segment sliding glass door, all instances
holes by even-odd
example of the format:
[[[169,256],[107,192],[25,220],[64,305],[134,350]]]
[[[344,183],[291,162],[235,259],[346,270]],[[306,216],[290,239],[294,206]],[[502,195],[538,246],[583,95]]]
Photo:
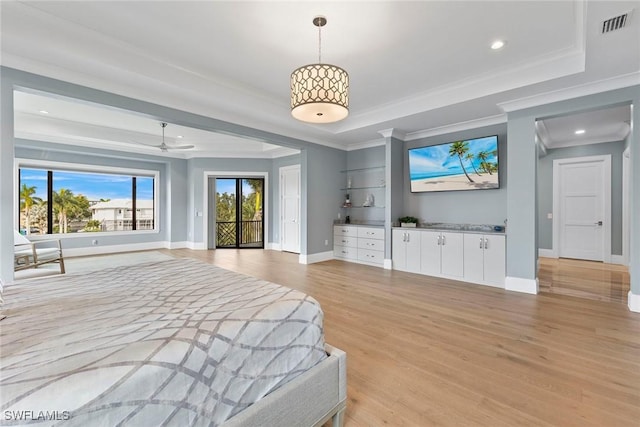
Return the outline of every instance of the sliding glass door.
[[[264,178],[216,178],[216,248],[264,248],[264,223],[263,216],[264,202],[263,198],[264,192]]]

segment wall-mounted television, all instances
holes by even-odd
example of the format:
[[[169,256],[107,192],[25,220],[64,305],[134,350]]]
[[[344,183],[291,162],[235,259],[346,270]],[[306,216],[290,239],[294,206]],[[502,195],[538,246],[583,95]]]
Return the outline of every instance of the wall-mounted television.
[[[409,172],[411,192],[424,192],[493,189],[499,188],[498,159],[498,139],[496,135],[410,149],[408,153],[409,161]]]

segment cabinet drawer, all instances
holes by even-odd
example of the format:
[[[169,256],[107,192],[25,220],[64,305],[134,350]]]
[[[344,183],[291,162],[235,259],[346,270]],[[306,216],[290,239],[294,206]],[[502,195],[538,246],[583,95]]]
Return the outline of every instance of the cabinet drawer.
[[[346,236],[357,237],[358,233],[357,229],[359,228],[357,227],[341,226],[334,226],[334,235],[339,236]]]
[[[357,227],[357,236],[360,238],[374,239],[383,240],[384,238],[384,228],[375,228],[361,227]]]
[[[384,259],[384,252],[380,251],[376,251],[363,249],[358,249],[358,255],[357,259],[360,261],[369,263],[382,264]]]
[[[343,236],[339,235],[334,235],[334,246],[339,246],[350,247],[354,248],[358,247],[358,239],[354,237]]]
[[[341,246],[334,246],[334,255],[336,258],[351,259],[357,259],[358,252],[357,248],[352,248]]]
[[[369,250],[384,251],[384,240],[377,240],[365,238],[357,238],[357,244],[358,248]]]

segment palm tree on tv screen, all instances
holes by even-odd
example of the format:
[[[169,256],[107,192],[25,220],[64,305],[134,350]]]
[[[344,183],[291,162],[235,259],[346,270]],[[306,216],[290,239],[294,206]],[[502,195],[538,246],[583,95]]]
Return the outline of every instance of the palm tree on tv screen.
[[[452,156],[457,155],[461,166],[463,171],[469,182],[474,182],[469,176],[464,166],[463,161],[463,156],[465,156],[469,149],[468,147],[468,143],[463,141],[458,141],[452,143],[449,150],[449,155]]]
[[[475,158],[473,154],[469,153],[467,155],[466,153],[465,159],[468,160],[472,167],[475,173],[479,176],[481,176],[474,164],[474,160]]]

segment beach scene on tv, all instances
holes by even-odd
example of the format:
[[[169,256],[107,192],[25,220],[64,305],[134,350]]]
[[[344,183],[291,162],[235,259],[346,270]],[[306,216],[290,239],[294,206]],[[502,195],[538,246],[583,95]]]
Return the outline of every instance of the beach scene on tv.
[[[498,157],[497,136],[490,136],[476,139],[457,141],[446,144],[409,149],[409,167],[411,187],[411,192],[445,191],[460,190],[491,189],[499,188],[498,169]]]

